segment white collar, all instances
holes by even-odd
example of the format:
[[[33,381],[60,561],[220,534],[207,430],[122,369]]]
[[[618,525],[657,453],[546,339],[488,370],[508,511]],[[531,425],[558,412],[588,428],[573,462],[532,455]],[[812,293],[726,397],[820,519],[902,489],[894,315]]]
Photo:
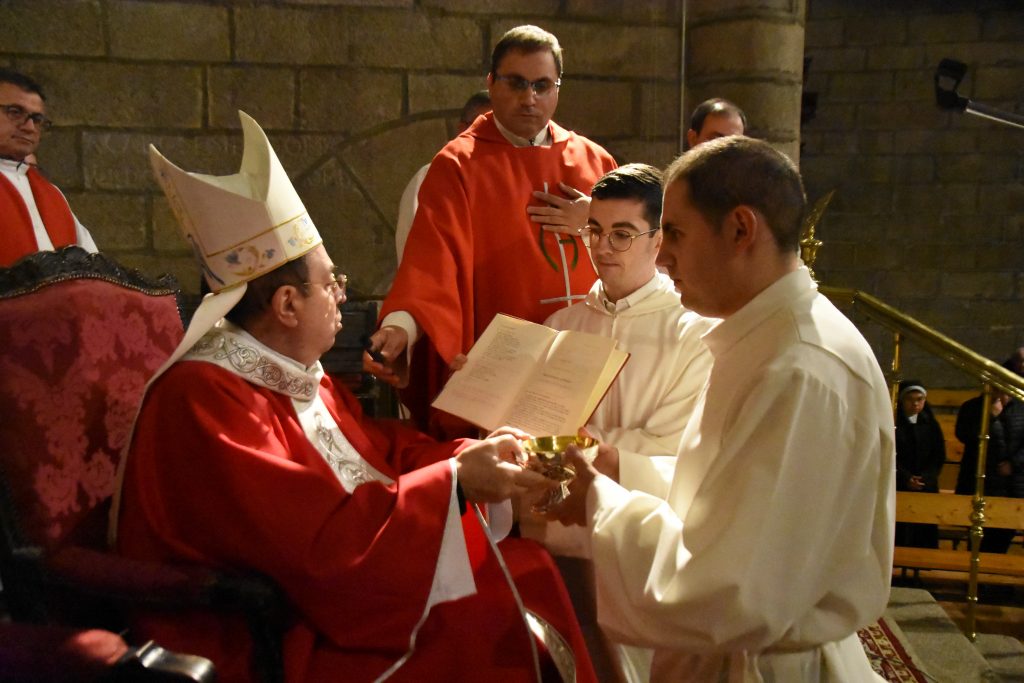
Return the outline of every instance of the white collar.
[[[532,146],[547,147],[551,145],[551,133],[548,125],[546,124],[543,130],[531,140],[517,135],[505,127],[496,116],[493,119],[500,133],[515,147],[528,147]]]
[[[644,299],[655,291],[659,289],[659,278],[656,270],[650,280],[640,287],[628,295],[614,302],[608,298],[602,281],[599,292],[599,299],[604,309],[610,313],[620,312],[632,307]]]
[[[23,176],[27,174],[32,165],[24,161],[16,161],[4,158],[0,158],[0,171],[1,171],[8,175],[21,175]]]
[[[795,270],[782,276],[753,298],[737,311],[729,316],[702,337],[714,357],[725,352],[777,310],[791,305],[802,296],[811,295],[817,291],[817,286],[811,278],[807,268],[802,265]]]

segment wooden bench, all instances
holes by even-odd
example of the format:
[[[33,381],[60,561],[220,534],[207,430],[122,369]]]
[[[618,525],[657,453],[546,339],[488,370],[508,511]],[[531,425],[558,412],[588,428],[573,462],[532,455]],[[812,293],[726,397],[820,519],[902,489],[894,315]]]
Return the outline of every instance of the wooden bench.
[[[972,496],[941,493],[900,492],[896,494],[896,520],[900,522],[926,523],[947,526],[971,527]],[[952,549],[934,549],[895,547],[893,567],[969,572],[971,560],[970,550]],[[986,497],[984,528],[1024,529],[1024,499],[997,497]],[[1013,554],[979,553],[979,573],[1024,578],[1024,555]]]

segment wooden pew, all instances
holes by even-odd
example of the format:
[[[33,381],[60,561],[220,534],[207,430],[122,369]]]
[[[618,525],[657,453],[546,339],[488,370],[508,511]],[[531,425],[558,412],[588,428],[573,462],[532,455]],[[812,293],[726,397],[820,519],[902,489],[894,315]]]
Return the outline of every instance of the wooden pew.
[[[972,508],[972,497],[965,495],[907,492],[901,491],[896,493],[896,520],[900,522],[928,523],[943,526],[969,527]],[[895,547],[893,567],[970,572],[971,553],[965,549],[931,549]],[[986,497],[984,528],[1024,529],[1024,499],[997,497]],[[979,553],[979,573],[1024,578],[1024,555],[988,553]]]
[[[951,491],[955,489],[958,473],[963,455],[964,446],[955,437],[955,425],[957,412],[962,403],[978,395],[981,389],[945,389],[937,388],[928,390],[927,400],[942,430],[945,442],[946,458],[946,463],[939,475],[939,484],[940,490]]]

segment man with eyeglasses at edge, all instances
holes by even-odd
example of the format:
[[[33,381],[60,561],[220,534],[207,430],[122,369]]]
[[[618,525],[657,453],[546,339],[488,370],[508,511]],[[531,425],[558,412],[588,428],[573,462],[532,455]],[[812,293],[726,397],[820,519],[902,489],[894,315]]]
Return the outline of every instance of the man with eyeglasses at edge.
[[[97,251],[96,244],[89,233],[73,214],[64,195],[36,169],[34,157],[43,133],[52,126],[45,114],[45,99],[40,85],[33,79],[19,72],[0,68],[0,180],[0,267],[6,267],[28,254],[76,244],[91,252]]]
[[[581,233],[589,248],[599,276],[582,304],[557,311],[544,322],[553,329],[580,331],[614,338],[631,357],[585,427],[588,433],[602,442],[617,445],[621,486],[642,491],[665,498],[672,478],[680,437],[711,367],[711,355],[700,339],[714,322],[681,306],[672,279],[656,270],[656,260],[661,243],[662,173],[651,165],[633,163],[622,166],[603,176],[592,188],[588,223]],[[615,668],[621,680],[636,683],[649,681],[651,651],[607,642],[583,615],[594,614],[593,571],[586,535],[580,527],[567,527],[528,516],[520,518],[523,535],[541,540],[555,556],[575,602],[596,668]]]
[[[443,424],[438,415],[430,415],[429,404],[448,377],[448,366],[468,350],[498,312],[537,322],[586,295],[597,276],[577,232],[586,221],[588,198],[575,188],[588,188],[616,164],[606,149],[550,120],[557,106],[562,73],[562,50],[555,35],[529,24],[509,30],[495,46],[487,82],[493,109],[440,151],[432,163],[419,194],[419,206],[393,286],[384,303],[380,328],[371,338],[372,348],[381,352],[383,364],[364,357],[365,368],[394,385],[410,387],[402,396],[418,425],[440,437],[467,433],[465,424]]]

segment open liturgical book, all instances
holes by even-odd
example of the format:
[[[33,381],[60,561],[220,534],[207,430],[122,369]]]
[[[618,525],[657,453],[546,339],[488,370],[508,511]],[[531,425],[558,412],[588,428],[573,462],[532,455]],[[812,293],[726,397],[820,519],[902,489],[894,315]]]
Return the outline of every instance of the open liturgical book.
[[[507,425],[519,428],[535,436],[574,435],[586,423],[629,357],[629,353],[617,348],[616,340],[598,335],[574,331],[556,331],[546,326],[498,313],[467,355],[467,364],[459,371],[455,372],[435,401],[434,406],[488,430]]]

